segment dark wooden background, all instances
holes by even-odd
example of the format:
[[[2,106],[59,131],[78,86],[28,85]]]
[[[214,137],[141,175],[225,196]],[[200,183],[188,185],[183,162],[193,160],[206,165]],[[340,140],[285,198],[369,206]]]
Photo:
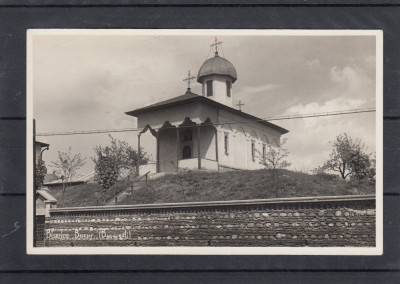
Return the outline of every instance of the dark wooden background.
[[[341,280],[347,283],[392,283],[399,282],[400,262],[400,228],[399,224],[400,186],[400,97],[398,93],[400,89],[400,1],[362,1],[213,1],[209,0],[191,1],[135,1],[89,1],[67,0],[51,1],[42,0],[32,1],[0,1],[0,220],[0,282],[7,283],[27,281],[28,283],[49,282],[69,283],[73,281],[106,283],[111,282],[171,282],[178,283],[197,282],[240,283],[269,282],[290,282],[299,283],[318,282],[333,283]],[[384,31],[384,256],[173,256],[118,256],[112,255],[90,256],[26,256],[25,142],[26,108],[26,32],[28,28],[144,28],[225,29],[380,29]],[[1,237],[14,229],[16,224],[20,229],[6,237]]]

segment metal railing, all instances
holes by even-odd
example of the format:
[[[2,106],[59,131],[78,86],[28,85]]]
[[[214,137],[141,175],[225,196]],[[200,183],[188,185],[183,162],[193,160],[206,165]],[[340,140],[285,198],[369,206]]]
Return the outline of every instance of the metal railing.
[[[138,182],[144,178],[145,178],[146,183],[147,185],[149,170],[148,172],[138,177],[133,177],[133,174],[131,174],[126,177],[109,188],[109,189],[96,199],[96,205],[100,205],[101,201],[102,200],[103,200],[102,205],[105,205],[109,203],[114,199],[115,201],[115,205],[116,205],[118,201],[118,197],[122,192],[126,191],[129,186],[132,192],[133,190],[133,185]],[[112,197],[108,197],[106,200],[106,195],[110,193],[113,189],[114,191]],[[126,183],[125,187],[124,183]]]

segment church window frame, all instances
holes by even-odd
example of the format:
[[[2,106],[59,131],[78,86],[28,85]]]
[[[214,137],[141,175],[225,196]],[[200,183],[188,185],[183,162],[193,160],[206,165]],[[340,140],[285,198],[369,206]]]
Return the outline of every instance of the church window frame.
[[[193,133],[192,129],[187,129],[182,132],[182,141],[185,142],[192,142],[193,140]]]
[[[252,160],[254,163],[255,159],[255,141],[253,140],[251,140],[251,152]]]
[[[266,145],[264,142],[262,145],[262,157],[264,163],[266,159]]]
[[[213,96],[213,80],[209,80],[207,81],[206,82],[206,93],[207,97],[209,97]]]
[[[224,149],[225,155],[227,155],[228,157],[229,153],[229,133],[225,132],[224,133]]]
[[[191,159],[192,157],[192,147],[189,145],[184,145],[182,149],[182,159]]]
[[[227,80],[226,79],[226,84],[227,94],[226,92],[227,96],[227,97],[231,97],[231,81]]]

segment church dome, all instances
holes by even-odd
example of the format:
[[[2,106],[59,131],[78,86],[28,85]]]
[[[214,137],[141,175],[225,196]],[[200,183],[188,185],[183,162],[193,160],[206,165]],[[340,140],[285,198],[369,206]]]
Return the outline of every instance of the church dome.
[[[199,70],[197,78],[197,81],[200,83],[205,76],[212,75],[223,75],[230,76],[232,79],[232,83],[236,81],[237,79],[237,75],[236,70],[232,63],[226,59],[222,57],[220,57],[217,52],[214,57],[209,59],[205,61]]]

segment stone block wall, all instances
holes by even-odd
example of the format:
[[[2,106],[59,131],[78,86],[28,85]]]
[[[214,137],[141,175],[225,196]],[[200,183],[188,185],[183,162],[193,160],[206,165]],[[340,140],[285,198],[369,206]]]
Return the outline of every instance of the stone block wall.
[[[275,201],[241,201],[214,203],[203,202],[194,204],[138,206],[117,206],[105,208],[92,208],[52,209],[50,217],[46,219],[45,246],[232,246],[286,246],[290,247],[309,246],[319,247],[328,246],[341,246],[366,247],[375,246],[375,199],[370,197],[355,199],[349,198],[337,198],[313,201],[313,199],[291,199]]]

